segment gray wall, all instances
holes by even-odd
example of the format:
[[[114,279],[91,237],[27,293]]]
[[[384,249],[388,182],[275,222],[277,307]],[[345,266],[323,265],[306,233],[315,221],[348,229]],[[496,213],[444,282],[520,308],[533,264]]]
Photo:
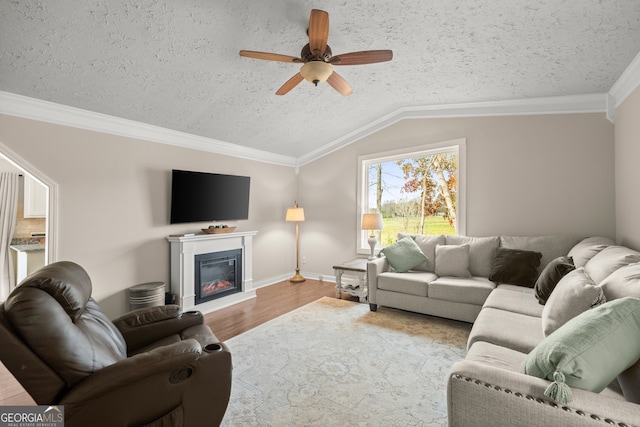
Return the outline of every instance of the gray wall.
[[[284,222],[284,213],[296,198],[305,209],[306,221],[300,224],[300,255],[308,260],[301,268],[307,275],[333,276],[332,265],[356,256],[356,180],[357,156],[466,137],[467,149],[467,234],[476,236],[500,234],[523,235],[559,233],[616,237],[615,178],[618,183],[619,239],[640,242],[640,233],[634,216],[640,209],[636,200],[627,196],[621,204],[619,191],[635,194],[630,187],[640,175],[626,155],[637,155],[637,124],[617,147],[619,163],[621,154],[627,161],[623,168],[614,172],[614,126],[601,114],[567,114],[554,115],[404,120],[302,167],[298,174],[290,168],[57,125],[0,115],[0,142],[58,184],[59,192],[58,258],[76,261],[87,269],[94,283],[94,295],[112,317],[126,310],[126,289],[135,284],[150,281],[169,281],[169,251],[166,235],[197,230],[200,224],[168,225],[170,169],[175,168],[241,174],[253,177],[249,220],[236,223],[240,230],[258,230],[254,243],[254,281],[259,284],[285,278],[294,271],[295,248],[293,224]],[[630,108],[625,104],[620,118],[638,111],[637,90]],[[627,188],[619,185],[628,179]]]
[[[63,126],[0,115],[0,142],[59,185],[59,195],[57,260],[71,260],[83,266],[92,278],[95,297],[111,317],[121,314],[127,308],[126,289],[136,284],[152,281],[169,282],[169,245],[165,237],[171,234],[197,231],[208,223],[169,225],[170,172],[172,168],[252,176],[249,220],[235,223],[241,231],[255,230],[253,277],[256,283],[278,279],[293,269],[295,246],[291,226],[283,220],[287,207],[292,206],[296,193],[296,176],[293,168],[268,164]]]
[[[618,107],[615,130],[616,182],[616,230],[618,243],[640,250],[640,144],[640,86]]]
[[[499,235],[534,235],[560,233],[585,236],[597,235],[615,238],[614,188],[614,126],[601,114],[562,114],[552,115],[433,119],[413,119],[400,122],[302,167],[299,176],[299,199],[308,218],[301,233],[301,256],[308,258],[304,270],[333,276],[332,265],[356,256],[356,181],[358,156],[466,137],[467,180],[466,191],[466,234],[474,236]]]

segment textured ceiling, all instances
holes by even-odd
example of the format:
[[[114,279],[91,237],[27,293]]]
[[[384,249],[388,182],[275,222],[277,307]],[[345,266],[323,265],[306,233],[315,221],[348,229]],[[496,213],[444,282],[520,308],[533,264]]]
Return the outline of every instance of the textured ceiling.
[[[392,0],[309,1],[299,0],[63,0],[49,1],[3,0],[0,10],[0,90],[150,124],[296,158],[334,142],[341,137],[403,107],[607,92],[640,50],[640,0]],[[311,8],[328,10],[330,18],[329,44],[334,54],[373,49],[391,49],[395,53],[392,62],[336,68],[355,90],[351,96],[343,97],[326,84],[316,87],[305,81],[283,97],[273,93],[299,69],[299,65],[242,58],[238,53],[241,48],[297,56],[307,40],[306,29]]]

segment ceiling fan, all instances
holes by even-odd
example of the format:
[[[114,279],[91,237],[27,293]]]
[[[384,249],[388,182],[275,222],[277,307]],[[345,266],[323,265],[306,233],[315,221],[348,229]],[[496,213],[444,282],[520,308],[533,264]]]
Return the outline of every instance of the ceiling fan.
[[[354,52],[332,56],[332,51],[327,44],[329,29],[329,17],[326,11],[313,9],[310,15],[308,31],[309,43],[304,46],[299,57],[271,53],[241,50],[239,56],[272,61],[299,63],[303,64],[299,72],[286,82],[277,90],[276,95],[284,95],[299,84],[302,80],[306,80],[316,85],[325,81],[342,95],[347,96],[351,94],[352,90],[348,83],[333,70],[333,65],[361,65],[388,61],[392,59],[393,54],[391,50],[374,50]]]

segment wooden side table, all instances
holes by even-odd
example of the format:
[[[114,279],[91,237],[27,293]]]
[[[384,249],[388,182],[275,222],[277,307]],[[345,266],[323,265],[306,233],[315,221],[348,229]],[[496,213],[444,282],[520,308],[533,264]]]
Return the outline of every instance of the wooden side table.
[[[333,266],[336,278],[336,297],[341,299],[342,293],[344,293],[358,297],[360,302],[367,302],[368,292],[367,265],[368,260],[363,258],[358,258],[339,264]],[[349,280],[343,280],[343,275],[355,276]]]

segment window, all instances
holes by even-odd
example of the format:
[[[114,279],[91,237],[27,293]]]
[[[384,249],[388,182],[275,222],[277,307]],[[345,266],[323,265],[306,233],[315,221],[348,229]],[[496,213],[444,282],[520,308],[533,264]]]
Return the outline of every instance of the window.
[[[420,147],[359,157],[358,174],[358,212],[357,245],[358,253],[365,254],[371,252],[367,241],[369,231],[361,230],[362,213],[382,213],[384,229],[376,232],[379,247],[387,246],[395,242],[399,233],[435,235],[442,234],[465,234],[464,196],[465,192],[464,178],[465,162],[465,139],[459,139]]]

